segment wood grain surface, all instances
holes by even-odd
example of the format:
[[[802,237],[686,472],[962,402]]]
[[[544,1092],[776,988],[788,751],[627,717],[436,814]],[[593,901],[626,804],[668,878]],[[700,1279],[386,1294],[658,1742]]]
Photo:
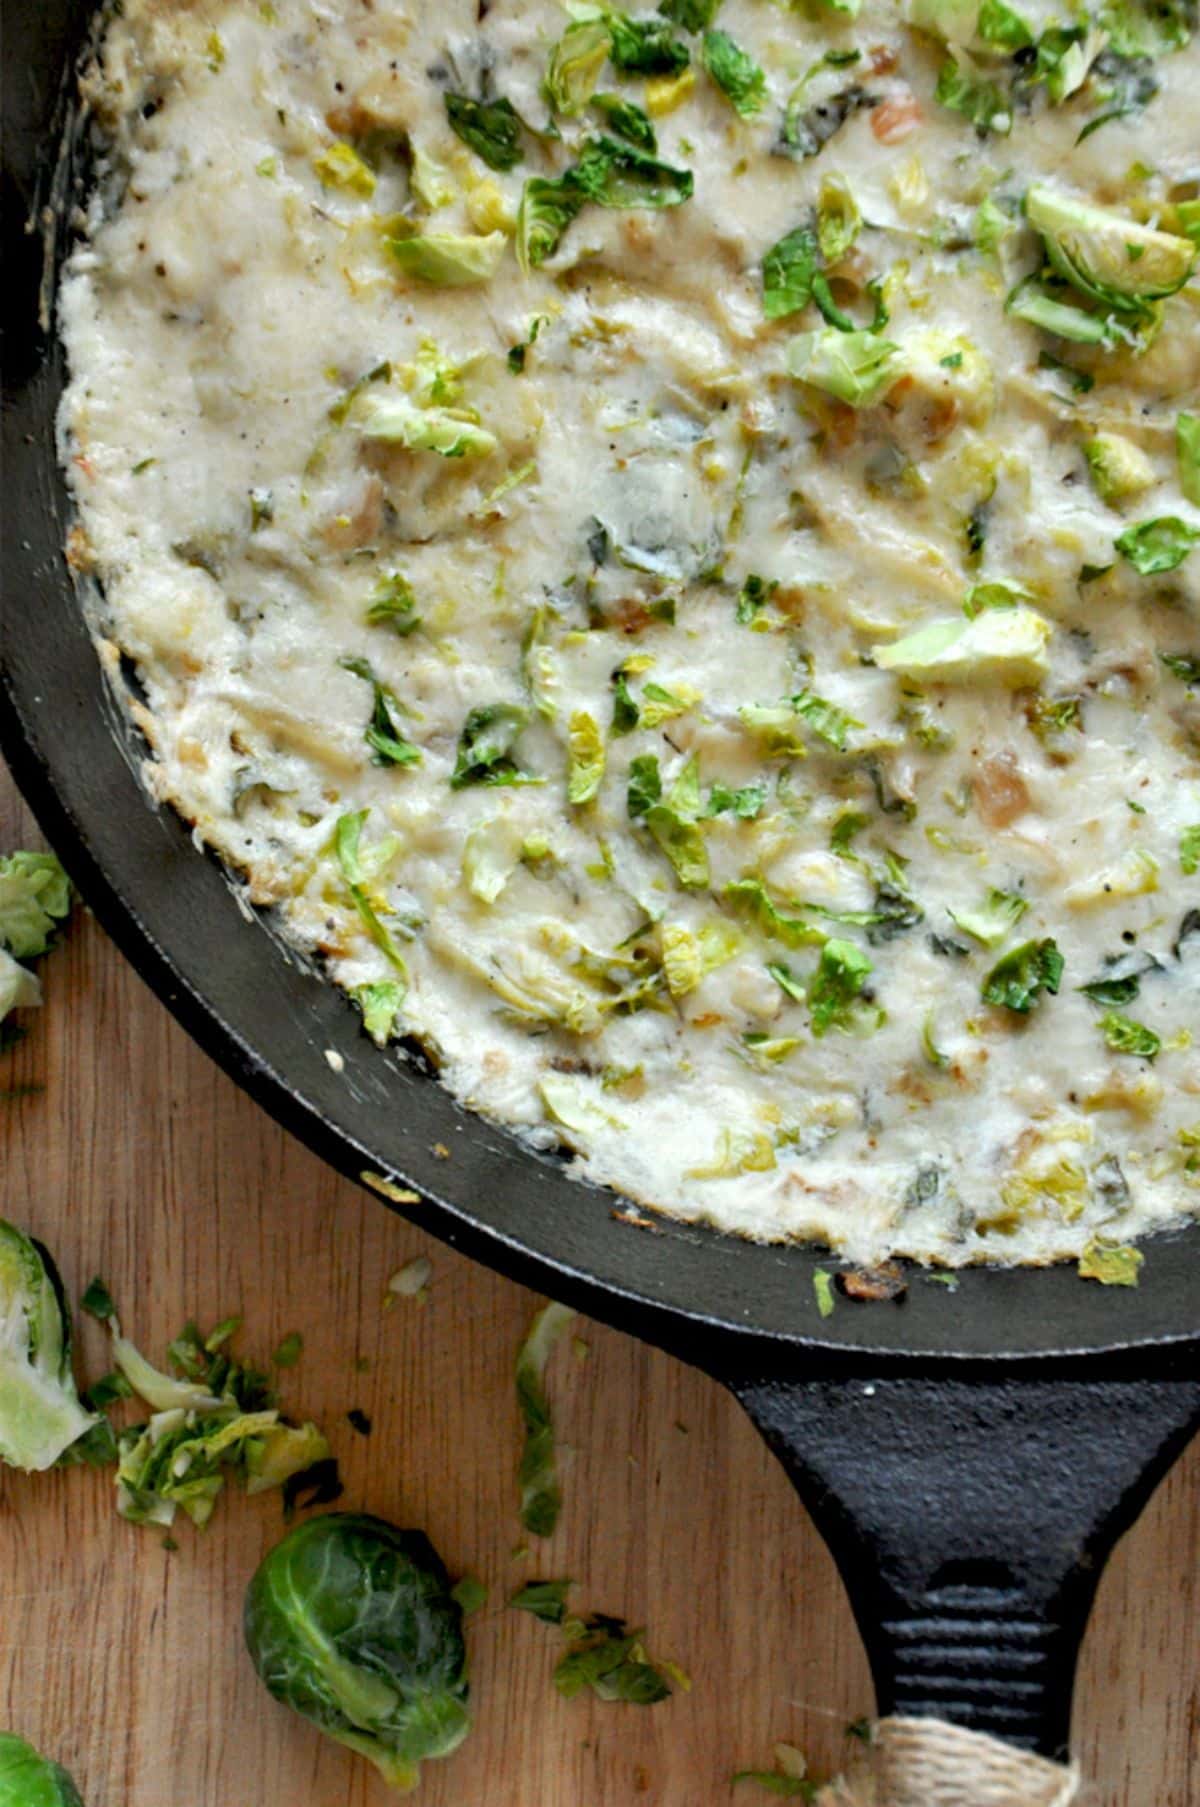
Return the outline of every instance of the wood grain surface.
[[[285,1402],[324,1425],[343,1464],[347,1502],[428,1530],[453,1571],[479,1573],[492,1595],[469,1629],[477,1728],[454,1759],[425,1766],[423,1807],[710,1807],[771,1798],[728,1781],[737,1767],[768,1765],[774,1740],[798,1743],[821,1772],[846,1758],[845,1725],[872,1707],[867,1667],[834,1566],[781,1473],[734,1402],[708,1379],[618,1333],[579,1321],[586,1352],[561,1346],[550,1377],[565,1454],[566,1507],[556,1538],[521,1557],[512,1480],[518,1441],[511,1355],[537,1301],[445,1248],[330,1172],[278,1128],[202,1056],[81,910],[63,947],[42,965],[47,1004],[0,1073],[0,1211],[48,1241],[75,1296],[95,1270],[109,1279],[130,1333],[154,1357],[185,1320],[245,1313],[242,1348],[266,1356],[291,1329],[306,1339],[302,1363],[286,1377]],[[281,1528],[279,1499],[225,1495],[206,1535],[182,1528],[173,1554],[156,1533],[118,1520],[109,1476],[78,1470],[43,1478],[0,1474],[0,1725],[20,1731],[75,1772],[88,1807],[380,1807],[390,1796],[371,1770],[269,1701],[242,1650],[239,1613],[246,1579]],[[1107,1572],[1084,1655],[1074,1721],[1090,1807],[1198,1807],[1200,1793],[1200,1444],[1168,1478]],[[685,1666],[693,1687],[650,1709],[559,1699],[549,1683],[557,1634],[503,1603],[531,1575],[575,1577],[578,1603],[645,1624],[652,1650]],[[382,1309],[387,1276],[422,1251],[434,1264],[428,1304]],[[0,772],[0,849],[38,843],[31,822]],[[90,1322],[79,1333],[84,1370],[101,1372],[104,1338]],[[357,1435],[345,1417],[356,1406],[371,1418],[371,1436]]]

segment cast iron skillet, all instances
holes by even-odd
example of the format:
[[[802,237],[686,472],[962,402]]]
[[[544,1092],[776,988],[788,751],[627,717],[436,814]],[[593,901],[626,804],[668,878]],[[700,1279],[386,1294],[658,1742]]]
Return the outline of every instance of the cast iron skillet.
[[[873,1667],[880,1711],[941,1715],[1056,1755],[1065,1750],[1077,1649],[1104,1559],[1200,1420],[1200,1228],[1153,1243],[1136,1293],[1084,1284],[1071,1272],[966,1271],[953,1294],[915,1271],[903,1304],[840,1304],[827,1321],[817,1315],[811,1274],[830,1258],[802,1248],[764,1248],[666,1222],[649,1231],[620,1221],[620,1202],[459,1107],[414,1058],[375,1051],[346,1001],[238,910],[219,866],[197,853],[181,820],[151,806],[134,773],[142,749],[105,683],[61,553],[69,518],[52,437],[63,360],[38,315],[45,269],[38,209],[78,199],[84,156],[71,102],[75,68],[93,14],[71,0],[5,0],[3,607],[0,611],[0,749],[88,902],[118,944],[200,1044],[288,1128],[348,1176],[376,1173],[421,1195],[413,1220],[501,1272],[669,1349],[732,1387],[781,1459],[838,1559]],[[345,1071],[333,1072],[325,1050],[341,1054]]]

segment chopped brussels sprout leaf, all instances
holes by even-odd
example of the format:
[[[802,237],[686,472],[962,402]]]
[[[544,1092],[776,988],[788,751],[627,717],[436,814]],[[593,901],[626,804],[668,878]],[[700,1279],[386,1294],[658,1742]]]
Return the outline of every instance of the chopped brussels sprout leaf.
[[[503,98],[492,101],[473,100],[464,95],[447,92],[444,97],[448,120],[456,135],[492,169],[501,172],[510,170],[521,161],[521,121],[511,103]]]
[[[1018,894],[992,888],[981,906],[970,910],[949,910],[950,917],[961,930],[986,946],[995,947],[1004,940],[1026,912],[1029,906],[1025,899]]]
[[[371,596],[366,613],[366,624],[373,626],[388,626],[401,638],[407,637],[420,627],[422,618],[416,613],[416,595],[409,581],[397,570],[382,574]]]
[[[1185,498],[1194,505],[1200,507],[1200,414],[1180,412],[1176,420],[1176,450],[1180,487]]]
[[[853,1010],[873,969],[870,959],[855,943],[831,938],[822,948],[819,963],[807,990],[813,1036],[822,1037],[834,1028],[844,1029],[849,1026]]]
[[[506,235],[498,230],[486,235],[422,234],[404,238],[391,238],[387,242],[391,256],[405,274],[431,286],[458,287],[486,283],[496,274],[507,243]]]
[[[569,766],[567,784],[568,801],[574,806],[581,806],[592,801],[598,793],[603,779],[606,760],[603,734],[594,717],[585,711],[577,711],[571,716],[568,733]]]
[[[872,406],[902,373],[901,347],[869,331],[846,332],[836,327],[827,327],[797,336],[787,348],[787,369],[792,376],[856,408]]]
[[[1140,1270],[1145,1258],[1140,1250],[1132,1246],[1123,1246],[1094,1241],[1083,1251],[1077,1268],[1081,1278],[1094,1280],[1106,1285],[1136,1287],[1139,1283]]]
[[[61,1279],[48,1250],[12,1224],[0,1220],[0,1461],[30,1473],[48,1470],[101,1421],[80,1402],[71,1366],[71,1319]]]
[[[610,209],[659,208],[677,206],[691,197],[694,183],[690,170],[672,168],[631,144],[604,135],[584,142],[578,161],[565,178],[584,199]]]
[[[940,104],[963,115],[973,124],[981,137],[991,132],[1006,136],[1012,129],[1013,117],[1011,99],[998,84],[974,77],[951,56],[944,61],[939,72],[934,96]]]
[[[720,30],[709,30],[703,38],[702,57],[705,69],[739,115],[745,119],[760,113],[768,97],[764,70],[728,34]]]
[[[804,308],[812,300],[813,280],[821,267],[821,254],[816,230],[804,225],[795,229],[774,244],[764,256],[762,265],[763,313],[767,319],[783,318]]]
[[[71,1777],[60,1765],[43,1757],[15,1733],[0,1731],[0,1807],[83,1807],[83,1802]]]
[[[394,1033],[396,1019],[402,1007],[407,989],[405,985],[393,980],[367,982],[356,987],[352,994],[361,1011],[365,1030],[380,1048],[385,1046]]]
[[[524,1427],[524,1443],[518,1470],[521,1524],[530,1533],[543,1538],[553,1534],[563,1502],[557,1475],[554,1432],[545,1385],[545,1370],[553,1349],[576,1315],[567,1307],[551,1302],[535,1315],[528,1333],[518,1349],[516,1363],[516,1387],[518,1404]]]
[[[669,1697],[673,1691],[664,1670],[650,1662],[641,1644],[641,1632],[628,1632],[623,1621],[597,1614],[578,1624],[578,1633],[554,1670],[554,1685],[564,1698],[572,1699],[588,1688],[600,1701],[650,1705]]]
[[[1200,823],[1188,826],[1182,830],[1179,843],[1179,861],[1181,870],[1185,876],[1195,875],[1200,869]]]
[[[813,1284],[819,1315],[823,1318],[831,1317],[835,1309],[835,1294],[832,1276],[826,1269],[816,1268],[813,1274]],[[748,1778],[760,1779],[759,1772],[743,1772],[738,1776],[733,1777],[735,1781]],[[798,1788],[788,1792],[801,1792]]]
[[[378,679],[368,661],[360,658],[345,657],[337,661],[341,667],[371,685],[374,699],[371,717],[363,738],[373,754],[372,763],[383,767],[404,766],[422,763],[421,749],[405,738],[398,718],[403,709],[392,691]]]
[[[1002,609],[987,608],[973,618],[949,617],[934,619],[889,646],[875,646],[872,654],[880,668],[913,678],[942,683],[980,683],[994,681],[1013,689],[1037,685],[1049,670],[1046,652],[1052,625],[1034,609],[1021,605]]]
[[[1176,516],[1164,516],[1149,519],[1131,526],[1114,540],[1115,546],[1141,576],[1159,575],[1175,570],[1184,562],[1193,546],[1200,538],[1200,527],[1195,527]]]
[[[645,75],[676,75],[688,66],[690,58],[687,46],[671,32],[669,21],[661,17],[635,18],[623,13],[606,12],[603,19],[611,37],[610,57],[614,68],[623,73]]]
[[[244,1612],[245,1639],[257,1673],[270,1693],[342,1744],[368,1758],[393,1787],[402,1790],[415,1786],[423,1760],[447,1756],[460,1745],[470,1729],[461,1606],[453,1599],[444,1565],[423,1532],[401,1530],[366,1514],[340,1513],[316,1517],[295,1528],[268,1553],[248,1586]]]
[[[49,951],[55,936],[70,912],[72,899],[70,883],[59,861],[52,853],[17,851],[0,859],[0,947],[6,948],[18,961],[33,958]]]
[[[516,785],[536,781],[517,767],[513,752],[516,742],[529,719],[529,711],[516,703],[498,702],[473,708],[466,717],[459,740],[455,767],[450,779],[451,788],[457,790],[473,784],[500,785]]]
[[[575,117],[582,112],[592,97],[609,54],[611,43],[609,29],[602,19],[590,19],[576,22],[569,26],[552,50],[544,81],[544,93],[554,111],[564,117]]]
[[[1044,992],[1054,995],[1058,994],[1065,961],[1052,937],[1021,944],[1002,957],[986,977],[981,994],[985,1002],[1006,1008],[1018,1014],[1028,1014]]]
[[[1101,1019],[1100,1026],[1109,1048],[1115,1052],[1127,1054],[1153,1061],[1161,1050],[1161,1039],[1156,1032],[1146,1026],[1116,1012],[1110,1012]]]
[[[407,396],[367,394],[356,405],[359,429],[365,439],[399,445],[413,451],[431,451],[447,459],[487,457],[497,450],[498,442],[495,436],[472,419],[449,408],[416,405]]]
[[[712,26],[723,0],[660,0],[659,12],[685,31],[696,34]]]
[[[361,833],[370,811],[363,810],[342,815],[335,824],[334,850],[348,893],[372,940],[407,983],[407,966],[368,891],[368,865],[377,871],[379,862],[391,857],[395,844],[387,840],[376,844],[366,865],[361,848]]]
[[[1121,215],[1037,183],[1026,194],[1025,215],[1040,234],[1050,262],[1058,273],[1080,293],[1120,311],[1145,314],[1148,302],[1173,294],[1188,280],[1199,250],[1191,241],[1149,228]]]
[[[1131,441],[1113,433],[1099,433],[1084,443],[1083,449],[1093,483],[1102,500],[1110,503],[1123,500],[1152,486],[1157,479],[1150,459]]]
[[[373,196],[376,186],[376,176],[370,166],[349,143],[337,141],[312,157],[313,167],[323,185],[340,188],[366,198]]]
[[[725,887],[724,896],[739,912],[750,917],[766,935],[792,948],[810,945],[823,945],[827,938],[823,931],[803,918],[787,915],[780,910],[770,897],[763,882],[757,878],[748,877],[732,882]]]

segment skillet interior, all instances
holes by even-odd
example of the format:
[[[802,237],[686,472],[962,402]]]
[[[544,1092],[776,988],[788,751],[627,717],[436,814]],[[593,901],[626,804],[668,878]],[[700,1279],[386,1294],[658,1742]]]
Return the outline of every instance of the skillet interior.
[[[0,749],[89,902],[129,958],[201,1044],[291,1130],[346,1173],[383,1172],[422,1194],[412,1217],[494,1267],[709,1363],[726,1340],[925,1358],[1080,1353],[1186,1339],[1200,1328],[1200,1226],[1153,1241],[1137,1292],[1082,1284],[1069,1267],[1042,1272],[966,1271],[955,1293],[916,1274],[903,1308],[842,1306],[825,1322],[817,1316],[811,1273],[830,1257],[805,1248],[766,1248],[664,1221],[655,1235],[614,1219],[614,1195],[574,1182],[555,1158],[531,1154],[505,1131],[467,1113],[419,1067],[373,1049],[349,1004],[240,913],[219,866],[198,856],[182,821],[150,805],[136,778],[138,739],[109,694],[61,554],[69,514],[54,450],[54,415],[63,380],[61,349],[36,323],[43,262],[41,235],[24,229],[38,206],[63,200],[52,179],[57,144],[70,144],[69,85],[87,17],[64,0],[8,0],[9,41],[24,47],[5,61],[5,532],[0,630]],[[77,172],[69,154],[59,166],[64,182]],[[342,1055],[344,1071],[331,1069],[325,1050]]]

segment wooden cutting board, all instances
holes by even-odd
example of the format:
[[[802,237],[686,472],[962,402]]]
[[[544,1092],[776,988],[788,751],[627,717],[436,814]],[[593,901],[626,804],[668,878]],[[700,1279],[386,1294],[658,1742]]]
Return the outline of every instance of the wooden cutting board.
[[[817,1534],[740,1410],[713,1382],[630,1339],[588,1322],[576,1326],[587,1350],[559,1349],[551,1381],[565,1457],[566,1508],[555,1539],[520,1557],[512,1473],[518,1442],[511,1355],[537,1301],[520,1289],[447,1250],[326,1169],[271,1122],[191,1044],[92,922],[78,911],[65,946],[42,964],[47,1004],[0,1072],[0,1212],[37,1232],[55,1251],[74,1295],[97,1270],[109,1280],[128,1330],[152,1357],[191,1315],[206,1323],[244,1312],[243,1350],[267,1356],[289,1330],[303,1333],[304,1357],[287,1378],[286,1403],[324,1425],[343,1464],[347,1503],[428,1530],[453,1571],[482,1575],[492,1595],[469,1629],[477,1729],[454,1759],[425,1768],[423,1807],[746,1807],[772,1798],[754,1787],[729,1788],[734,1769],[769,1765],[775,1740],[801,1745],[820,1774],[849,1754],[843,1727],[872,1707],[867,1668],[839,1580]],[[281,1528],[278,1499],[225,1496],[206,1535],[182,1527],[172,1554],[157,1533],[118,1520],[108,1476],[85,1471],[33,1478],[0,1472],[0,1726],[20,1731],[75,1772],[88,1807],[379,1807],[391,1797],[369,1769],[269,1701],[240,1644],[240,1606],[246,1579]],[[1168,1479],[1106,1574],[1084,1654],[1075,1723],[1091,1807],[1198,1807],[1200,1791],[1200,1444]],[[692,1689],[650,1709],[560,1700],[549,1683],[557,1634],[503,1603],[530,1576],[576,1578],[578,1605],[625,1615],[691,1674]],[[382,1308],[387,1276],[419,1252],[434,1263],[428,1303]],[[32,824],[0,771],[0,850],[37,843]],[[81,1328],[82,1367],[102,1372],[104,1339],[92,1323]],[[371,1436],[356,1434],[345,1415],[355,1407],[369,1415]]]

